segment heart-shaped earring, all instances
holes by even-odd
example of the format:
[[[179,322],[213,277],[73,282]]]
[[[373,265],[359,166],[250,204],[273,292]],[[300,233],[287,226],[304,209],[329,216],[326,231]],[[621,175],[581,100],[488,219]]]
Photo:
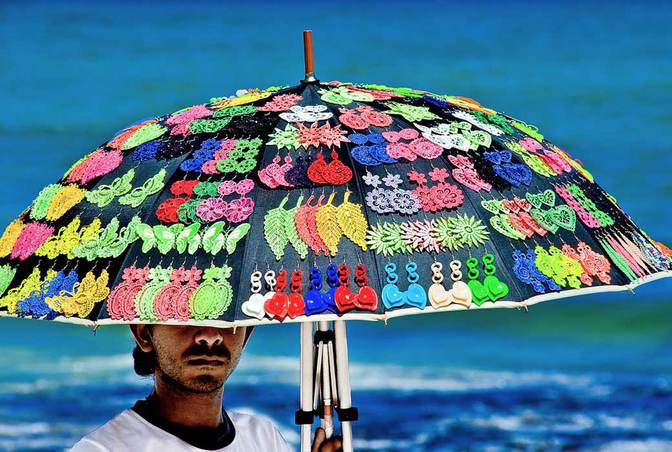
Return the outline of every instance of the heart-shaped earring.
[[[366,310],[374,312],[377,308],[378,304],[378,297],[374,289],[368,285],[368,278],[366,274],[366,266],[360,262],[355,269],[355,281],[360,289],[355,300],[355,304],[358,309]]]
[[[557,225],[567,230],[571,231],[575,231],[576,223],[576,212],[570,207],[566,205],[558,205],[549,210],[549,218]]]
[[[459,304],[468,308],[471,304],[472,300],[472,294],[468,285],[462,281],[462,271],[461,273],[462,263],[458,260],[454,260],[449,263],[451,270],[451,278],[453,281],[453,285],[450,291],[451,299],[451,303]]]
[[[526,223],[522,220],[519,214],[509,213],[508,218],[510,223],[516,230],[522,234],[527,238],[534,236],[535,232],[532,228],[528,227]]]
[[[341,264],[338,269],[339,286],[334,293],[334,299],[337,307],[340,312],[345,312],[354,309],[356,295],[349,289],[349,267],[345,264]]]
[[[259,271],[254,271],[250,277],[251,290],[251,294],[247,301],[244,302],[241,307],[243,313],[248,316],[256,318],[260,320],[264,318],[266,313],[264,309],[264,305],[267,300],[265,296],[261,294],[262,284],[261,282],[262,278],[262,273]]]
[[[517,240],[521,240],[525,239],[525,235],[521,233],[512,226],[507,215],[501,214],[490,217],[489,222],[492,227],[503,235],[512,239]]]
[[[444,277],[441,271],[443,267],[440,262],[435,262],[431,265],[432,277],[432,281],[433,283],[428,290],[428,297],[432,306],[437,309],[448,306],[451,302],[451,294],[442,284]]]
[[[398,276],[396,273],[396,264],[390,262],[385,266],[386,278],[387,283],[383,288],[381,292],[383,303],[387,309],[403,306],[406,301],[406,294],[400,290],[396,284],[398,281]]]
[[[304,314],[305,310],[305,305],[303,297],[301,294],[302,288],[302,279],[303,273],[300,269],[296,269],[292,274],[290,281],[290,293],[288,297],[288,303],[287,314],[292,319]]]
[[[335,293],[339,285],[338,270],[336,264],[329,264],[327,268],[327,283],[330,288],[323,296],[324,304],[325,302],[326,309],[333,313],[338,313],[338,309],[335,300]]]
[[[514,213],[518,213],[520,210],[520,208],[516,202],[512,200],[507,199],[503,199],[502,202],[502,206],[507,210]]]
[[[471,292],[473,304],[480,306],[489,299],[488,291],[479,280],[480,272],[478,269],[478,260],[472,257],[465,261],[468,269],[467,276],[469,280],[467,284]]]
[[[308,316],[324,312],[327,308],[324,300],[324,296],[321,291],[323,287],[322,278],[322,273],[317,267],[313,267],[310,272],[310,280],[311,290],[308,291],[304,297],[305,307],[305,311]]]
[[[265,302],[264,308],[267,314],[281,321],[287,316],[288,310],[288,296],[284,293],[287,283],[287,270],[281,269],[278,274],[273,296]]]
[[[490,253],[486,253],[482,258],[482,260],[484,267],[483,271],[486,276],[484,279],[483,284],[487,290],[489,299],[494,302],[508,295],[509,291],[509,287],[495,276],[496,268],[494,265],[494,255]]]
[[[488,200],[484,199],[481,200],[481,206],[487,211],[494,214],[505,213],[505,210],[501,200],[492,198]]]
[[[420,309],[424,309],[427,304],[427,294],[422,286],[418,282],[420,278],[417,272],[417,264],[414,262],[409,262],[405,268],[408,274],[407,278],[409,285],[405,293],[407,304],[414,306]]]

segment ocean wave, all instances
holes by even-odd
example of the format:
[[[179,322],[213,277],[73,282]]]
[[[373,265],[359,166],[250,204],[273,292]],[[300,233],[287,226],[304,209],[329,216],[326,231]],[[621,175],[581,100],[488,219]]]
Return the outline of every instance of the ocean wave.
[[[353,391],[383,391],[392,390],[404,392],[420,391],[439,392],[464,392],[515,389],[540,385],[547,386],[551,385],[585,391],[596,397],[606,397],[614,391],[613,387],[599,375],[588,373],[570,373],[539,371],[505,371],[457,368],[411,366],[350,362],[350,378]],[[131,354],[105,356],[64,357],[55,361],[36,363],[28,367],[19,366],[16,371],[22,373],[21,381],[7,381],[0,384],[0,393],[18,393],[41,392],[67,387],[85,386],[90,384],[107,385],[146,386],[149,380],[137,377],[133,372]],[[247,355],[241,361],[230,382],[231,386],[267,383],[295,386],[299,383],[299,359],[291,356],[271,356]],[[668,379],[661,379],[656,385],[669,387]]]
[[[603,399],[616,392],[619,378],[606,374],[586,372],[518,371],[400,365],[379,363],[350,362],[350,378],[353,391],[377,391],[457,393],[512,390],[541,386],[564,388],[571,392],[579,392],[588,397]],[[71,387],[79,387],[88,385],[137,387],[151,385],[151,379],[138,377],[133,371],[133,361],[129,353],[107,356],[64,357],[50,362],[37,362],[30,366],[20,364],[13,369],[20,379],[9,374],[0,383],[0,393],[19,393],[44,392]],[[286,356],[245,355],[230,380],[228,386],[270,384],[293,386],[299,385],[300,365],[298,357]],[[662,376],[653,381],[648,380],[648,384],[667,393],[672,387],[669,377]]]
[[[601,445],[589,450],[603,452],[669,452],[672,448],[672,441],[651,439],[649,440],[622,440],[614,441]]]

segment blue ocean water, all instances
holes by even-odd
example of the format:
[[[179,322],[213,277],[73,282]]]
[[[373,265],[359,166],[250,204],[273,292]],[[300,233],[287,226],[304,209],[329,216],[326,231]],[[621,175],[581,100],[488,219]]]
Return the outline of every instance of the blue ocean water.
[[[0,1],[0,162],[4,172],[0,221],[4,226],[29,204],[41,187],[57,179],[75,160],[130,123],[245,88],[297,83],[303,76],[301,30],[313,28],[317,76],[323,80],[383,83],[465,96],[538,126],[551,140],[583,161],[602,184],[653,238],[671,244],[672,154],[667,136],[672,124],[672,61],[671,4],[667,2],[382,2],[149,2],[18,2]],[[528,312],[510,311],[453,313],[419,318],[396,319],[387,324],[349,323],[353,398],[362,415],[355,428],[357,450],[672,450],[672,282],[660,281],[630,293],[592,296],[535,306]],[[68,325],[0,319],[0,450],[60,450],[148,393],[151,383],[132,374],[131,343],[125,328],[110,327],[96,332]],[[298,398],[298,328],[292,325],[258,329],[226,392],[226,407],[248,410],[274,418],[290,442],[299,441],[292,419]]]

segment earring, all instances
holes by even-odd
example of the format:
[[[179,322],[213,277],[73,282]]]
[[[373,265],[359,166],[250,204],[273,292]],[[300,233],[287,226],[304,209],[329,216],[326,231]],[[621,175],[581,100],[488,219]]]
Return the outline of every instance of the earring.
[[[417,264],[414,262],[409,262],[405,268],[408,274],[407,278],[409,285],[405,293],[406,303],[412,306],[414,306],[420,309],[425,309],[427,302],[427,294],[422,286],[418,283],[419,279],[419,276],[417,272]]]
[[[336,186],[343,185],[349,182],[352,178],[353,174],[351,169],[340,161],[338,154],[335,150],[330,153],[332,160],[326,167],[326,171],[323,176],[327,183]]]
[[[443,265],[439,262],[435,262],[431,265],[432,277],[432,281],[433,283],[428,290],[428,297],[431,304],[435,309],[446,307],[451,303],[450,297],[450,293],[442,284],[444,278],[442,272]]]
[[[368,285],[368,278],[366,274],[366,266],[360,263],[356,266],[355,273],[355,281],[360,289],[357,295],[356,294],[355,304],[357,308],[374,312],[376,311],[378,303],[378,297],[374,289]]]
[[[327,284],[329,285],[330,289],[325,293],[323,297],[327,310],[333,313],[338,313],[338,309],[335,300],[335,293],[339,286],[339,278],[337,266],[334,264],[329,264],[327,268]]]
[[[305,312],[308,316],[324,312],[327,308],[322,291],[323,286],[322,279],[322,274],[318,267],[313,267],[310,272],[310,280],[311,290],[308,291],[304,297],[305,307]]]
[[[472,294],[467,284],[462,281],[462,274],[461,269],[462,265],[459,260],[454,260],[449,263],[451,270],[451,278],[453,282],[451,291],[452,302],[468,308],[471,304],[472,300]]]
[[[339,286],[334,293],[334,299],[337,307],[340,312],[345,312],[354,308],[356,295],[349,289],[349,267],[345,264],[341,264],[338,269]]]
[[[265,317],[266,313],[264,310],[264,305],[267,299],[264,295],[261,294],[262,284],[261,282],[262,278],[262,273],[259,271],[255,271],[250,275],[251,296],[241,305],[242,312],[249,317],[253,317],[261,320]]]
[[[389,262],[384,268],[387,275],[386,280],[387,284],[383,288],[381,292],[383,303],[387,309],[403,306],[406,301],[406,293],[401,291],[396,284],[398,281],[398,276],[396,273],[396,264]]]
[[[264,308],[266,313],[280,321],[284,320],[288,313],[288,301],[289,303],[288,295],[284,293],[287,283],[287,270],[281,269],[278,274],[273,296],[265,302]]]
[[[296,269],[293,273],[290,280],[290,293],[288,297],[288,316],[292,319],[305,314],[305,306],[304,299],[301,294],[302,288],[302,279],[303,273],[300,269]]]

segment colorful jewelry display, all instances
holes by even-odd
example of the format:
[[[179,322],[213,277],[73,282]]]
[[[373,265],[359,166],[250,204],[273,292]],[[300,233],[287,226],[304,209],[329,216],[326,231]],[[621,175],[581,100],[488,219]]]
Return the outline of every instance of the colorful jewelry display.
[[[544,294],[597,285],[632,286],[672,268],[670,254],[638,229],[613,198],[601,189],[581,163],[543,137],[535,127],[498,113],[471,99],[404,88],[319,82],[314,94],[306,95],[307,86],[247,90],[129,126],[72,166],[59,182],[44,187],[27,210],[0,235],[0,311],[11,315],[44,319],[71,317],[118,322],[270,321],[303,320],[303,316],[337,314],[386,318],[386,310],[408,307],[424,310],[470,308],[505,299],[522,303],[527,295]],[[263,236],[279,267],[271,271],[267,246],[250,246],[240,253],[244,239]],[[485,248],[498,250],[509,270],[505,282]],[[401,290],[395,266],[404,264],[408,285]],[[405,263],[381,263],[381,259],[398,254],[409,255]],[[235,292],[248,278],[250,291],[234,301]],[[469,253],[469,259],[445,261],[445,254]],[[426,258],[413,258],[416,253],[429,253],[435,262],[428,267]],[[486,222],[501,235],[492,242]],[[466,281],[462,281],[462,263],[466,263]],[[385,281],[376,280],[385,265]],[[183,265],[172,265],[181,254]],[[135,262],[123,270],[120,262]],[[266,263],[267,273],[257,270]]]

